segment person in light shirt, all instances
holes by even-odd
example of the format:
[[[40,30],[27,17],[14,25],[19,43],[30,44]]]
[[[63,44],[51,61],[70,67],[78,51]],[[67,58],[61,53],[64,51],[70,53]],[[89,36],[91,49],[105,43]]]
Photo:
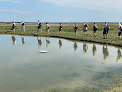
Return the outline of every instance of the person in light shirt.
[[[119,40],[121,40],[121,39],[122,27],[119,21],[118,26],[118,32]]]

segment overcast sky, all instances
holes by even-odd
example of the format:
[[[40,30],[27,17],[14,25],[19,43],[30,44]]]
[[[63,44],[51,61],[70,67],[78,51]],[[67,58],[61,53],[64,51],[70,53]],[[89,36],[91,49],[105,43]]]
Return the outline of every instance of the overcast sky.
[[[42,21],[43,22],[82,22],[86,21],[91,22],[97,21],[95,22],[102,22],[106,21],[115,22],[121,22],[122,20],[122,7],[121,5],[122,1],[120,0],[0,0],[0,22],[15,21],[22,21],[31,22],[35,22],[38,20]]]

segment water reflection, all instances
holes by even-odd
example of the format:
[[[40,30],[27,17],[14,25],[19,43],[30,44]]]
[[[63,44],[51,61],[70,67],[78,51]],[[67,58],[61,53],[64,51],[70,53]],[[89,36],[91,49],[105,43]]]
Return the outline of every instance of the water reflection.
[[[96,46],[97,45],[93,44],[93,49],[92,47],[93,55],[94,57],[97,51]]]
[[[38,43],[38,48],[40,48],[42,44],[41,37],[39,37],[41,38],[37,37]]]
[[[118,54],[117,57],[117,63],[122,57],[122,55],[120,49],[118,49],[117,54]]]
[[[16,43],[16,39],[14,34],[12,37],[12,42],[14,46]]]
[[[109,54],[107,46],[104,46],[103,44],[103,49],[104,61],[109,55]]]
[[[84,42],[83,45],[83,49],[85,55],[86,51],[87,53],[88,47]]]
[[[25,42],[25,37],[22,36],[21,38],[22,40],[22,46],[24,46]]]
[[[102,46],[103,56],[104,60],[109,56],[108,47],[109,46],[104,45]],[[117,57],[116,61],[118,62],[122,57],[121,49],[118,49],[117,52]],[[92,49],[93,56],[95,56],[97,52],[97,48],[95,44],[94,43],[91,49]],[[88,45],[85,43],[83,43],[83,50],[84,54],[86,54],[88,50]],[[38,43],[38,48],[40,48],[42,44],[42,37],[37,37]],[[46,48],[48,48],[50,43],[49,37],[46,37]],[[12,39],[12,44],[15,45],[16,45],[16,39],[14,34],[12,37],[11,35]],[[23,47],[25,44],[25,37],[23,36],[21,36],[22,44]],[[76,51],[78,47],[77,42],[74,42],[73,48],[74,46],[74,51]],[[62,39],[59,39],[58,43],[59,45],[59,49],[61,49],[62,45]],[[82,43],[81,42],[81,44],[82,44]]]
[[[59,46],[60,50],[62,46],[62,42],[60,38],[59,40]]]
[[[47,49],[50,43],[49,38],[48,36],[48,40],[46,36],[46,38],[46,47]]]
[[[74,51],[76,51],[78,47],[76,42],[74,42]]]

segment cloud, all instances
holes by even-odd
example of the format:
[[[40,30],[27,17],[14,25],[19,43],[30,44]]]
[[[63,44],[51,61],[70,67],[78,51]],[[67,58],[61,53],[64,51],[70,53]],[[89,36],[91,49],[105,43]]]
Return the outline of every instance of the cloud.
[[[24,11],[12,10],[0,10],[0,12],[9,12],[13,13],[26,14],[31,14],[33,13],[28,11]]]
[[[0,2],[10,2],[17,3],[21,3],[21,1],[19,0],[0,0]]]
[[[40,0],[43,1],[51,3],[62,6],[68,6],[81,8],[96,9],[100,9],[111,8],[115,8],[116,9],[121,8],[122,9],[121,5],[122,1],[120,0]]]

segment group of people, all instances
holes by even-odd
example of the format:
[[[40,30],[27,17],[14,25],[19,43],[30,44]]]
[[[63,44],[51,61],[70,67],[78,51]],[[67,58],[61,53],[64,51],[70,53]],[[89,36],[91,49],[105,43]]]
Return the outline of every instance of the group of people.
[[[103,33],[103,39],[107,39],[108,37],[108,33],[110,29],[110,27],[106,21],[104,26]],[[122,26],[119,22],[118,25],[118,34],[119,40],[121,40],[122,28]],[[87,32],[89,27],[87,23],[88,22],[85,22],[83,27],[84,35],[87,36]],[[95,37],[96,37],[97,30],[98,28],[96,22],[94,22],[93,25],[93,30],[92,30]],[[37,33],[40,29],[41,34],[42,32],[42,24],[38,19],[38,24]],[[46,23],[46,31],[49,35],[50,26],[49,23]],[[21,27],[21,31],[24,31],[25,33],[25,24],[22,20]],[[75,37],[78,29],[78,28],[77,24],[75,23],[74,29],[75,35]],[[59,29],[58,27],[59,30],[60,35],[61,33],[63,28],[61,23],[59,23]],[[16,23],[14,22],[12,22],[12,30],[15,31],[15,29]]]

